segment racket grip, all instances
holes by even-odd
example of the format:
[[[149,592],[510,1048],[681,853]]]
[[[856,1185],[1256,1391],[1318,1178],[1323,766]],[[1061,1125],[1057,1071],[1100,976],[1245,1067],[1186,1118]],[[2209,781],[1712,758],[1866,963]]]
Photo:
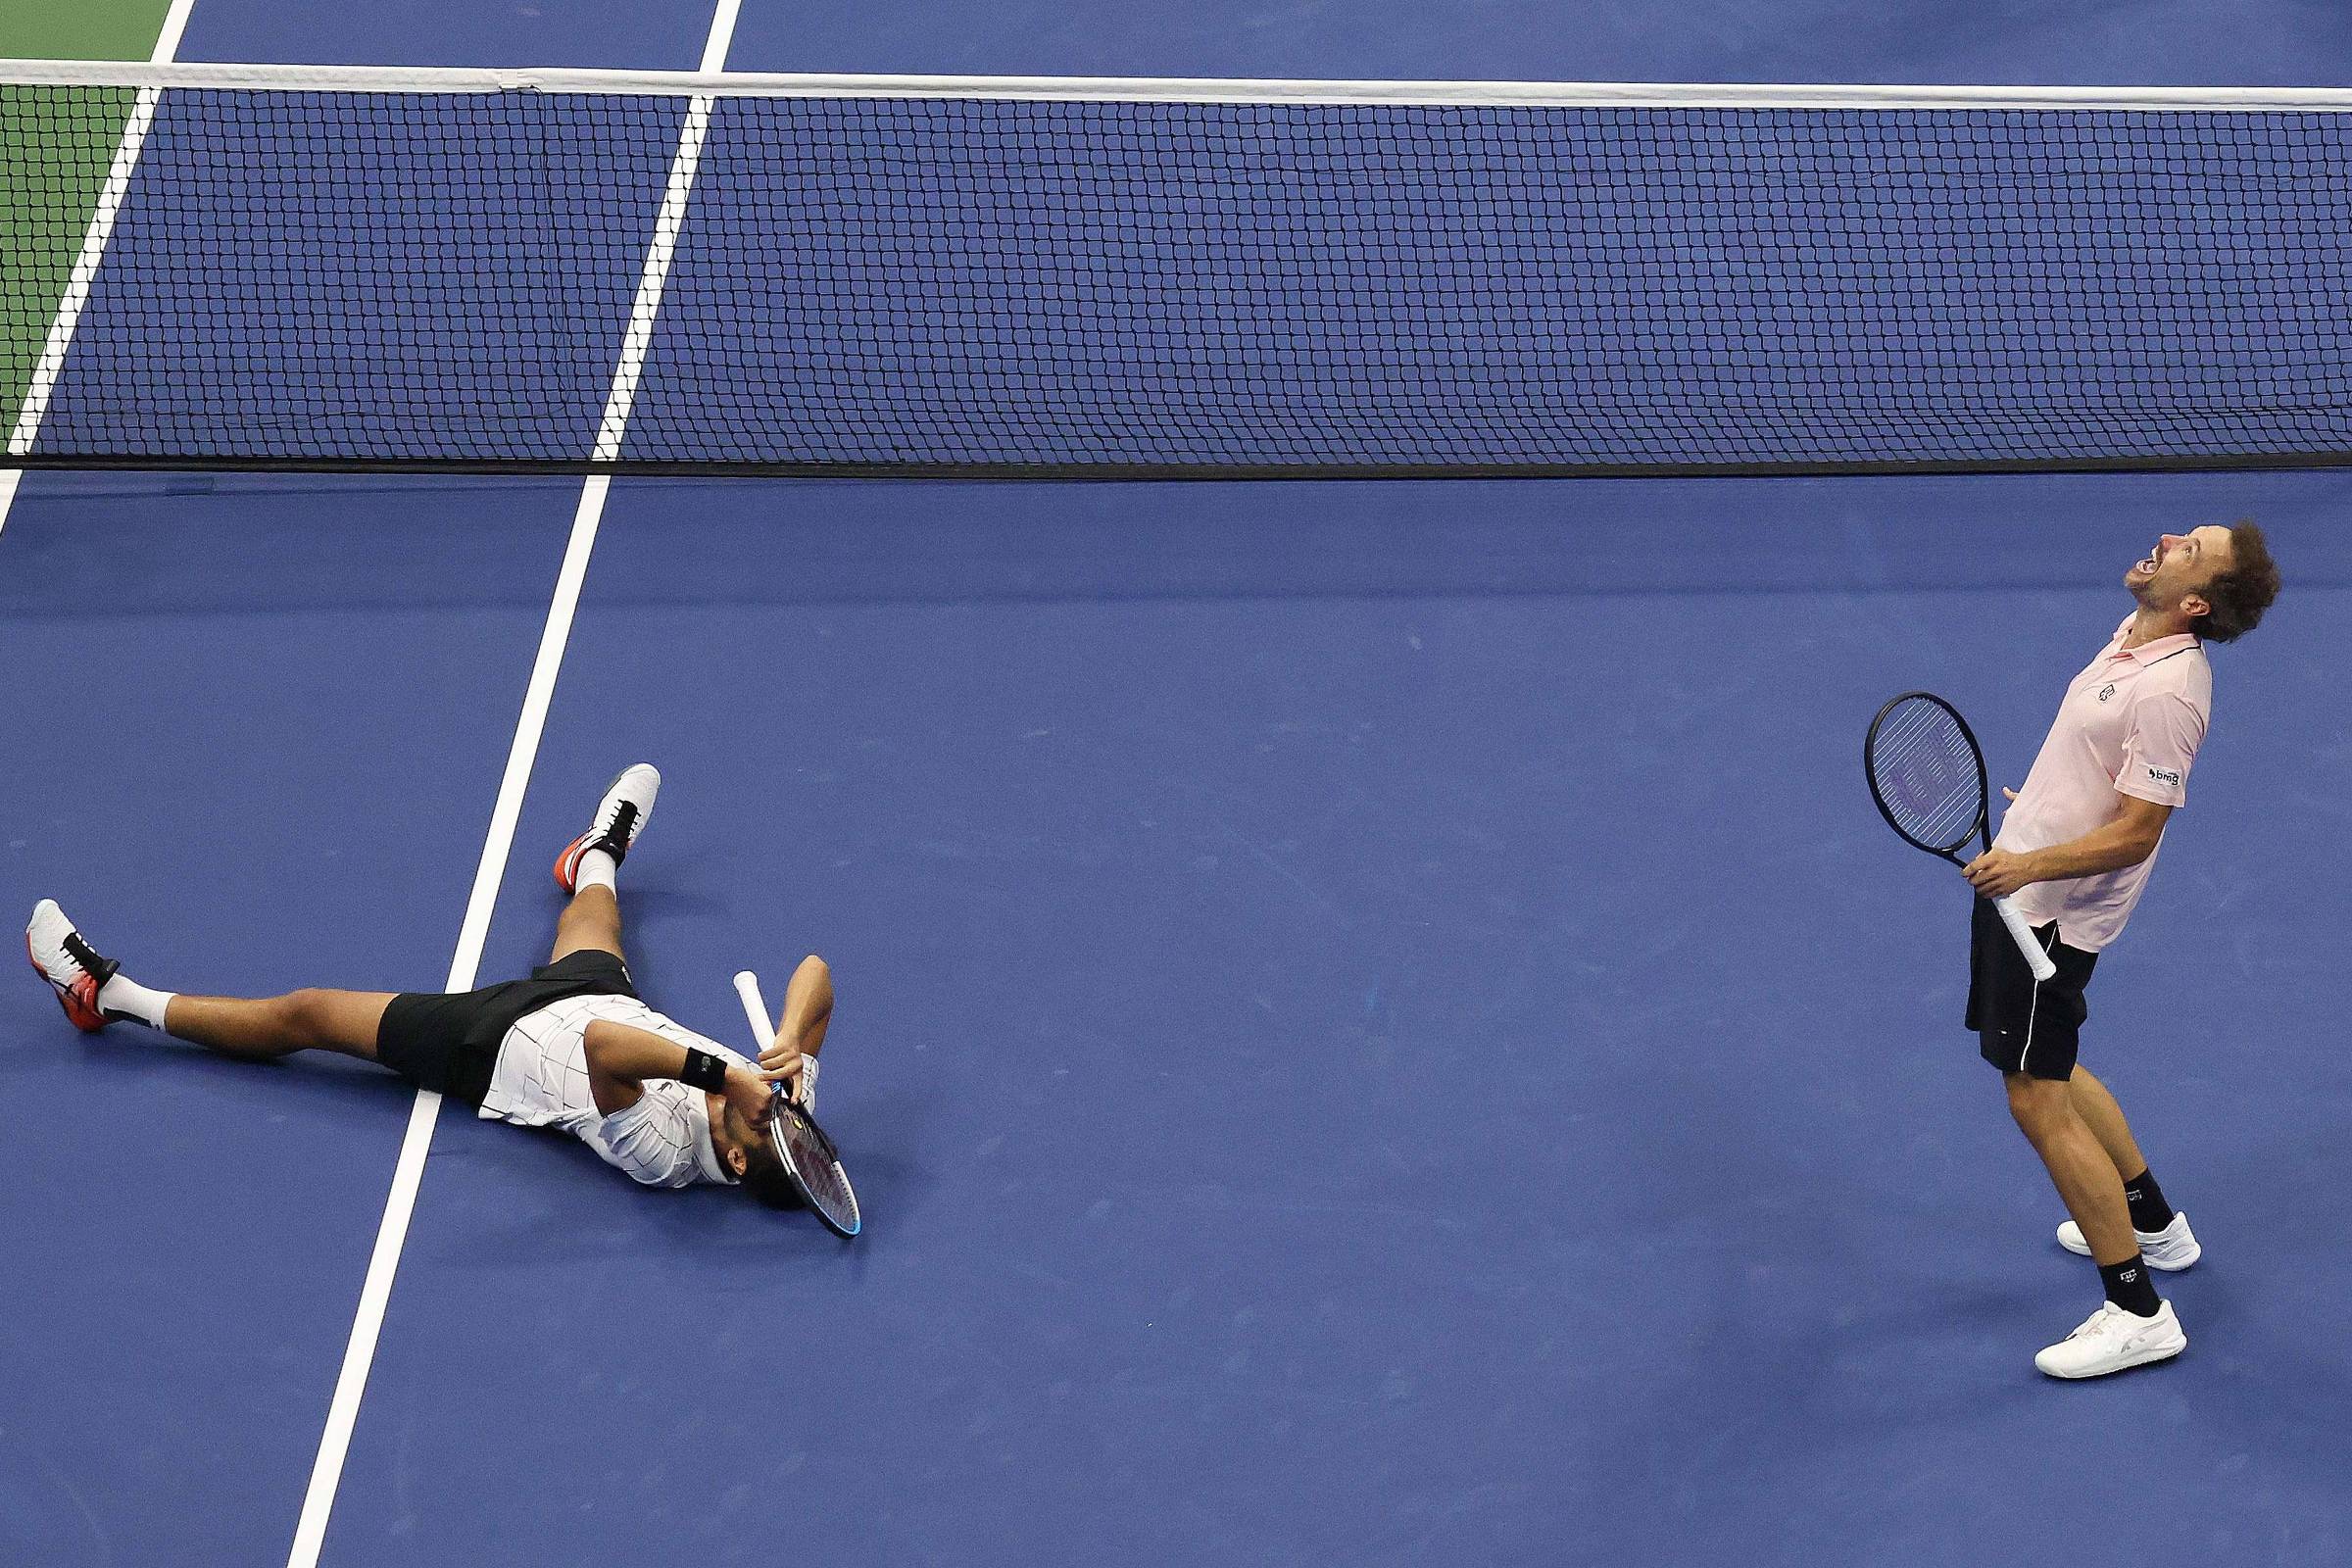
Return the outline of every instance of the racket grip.
[[[733,984],[746,1011],[756,1043],[755,1056],[763,1054],[771,1048],[775,1039],[776,1026],[764,1004],[756,973],[747,969],[734,974]]]
[[[1994,906],[2019,948],[2036,982],[2046,982],[2056,974],[2055,964],[2035,941],[2030,928],[2021,912],[2017,910],[2011,898],[2004,896],[1993,901]],[[739,983],[746,977],[738,976]]]

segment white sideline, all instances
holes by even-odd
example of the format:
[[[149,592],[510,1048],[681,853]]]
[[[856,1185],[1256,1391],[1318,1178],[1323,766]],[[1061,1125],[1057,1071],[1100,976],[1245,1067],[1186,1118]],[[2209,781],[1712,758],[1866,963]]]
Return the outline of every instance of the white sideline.
[[[412,1215],[442,1096],[420,1089],[415,1101],[298,1522],[288,1562],[291,1568],[314,1568],[319,1553]],[[597,475],[585,481],[475,875],[444,990],[455,992],[472,989],[529,777],[573,618],[609,486],[609,476]]]
[[[453,993],[473,988],[514,836],[612,482],[601,473],[585,479],[445,987]],[[316,1568],[405,1242],[442,1097],[428,1090],[416,1095],[288,1558],[288,1568]],[[600,424],[598,457],[617,456],[699,162],[712,104],[698,95],[686,118]],[[718,0],[702,60],[707,72],[721,71],[742,0]]]
[[[20,457],[31,450],[129,185],[163,90],[153,85],[139,87],[53,320],[36,361],[6,449],[10,457]]]
[[[161,65],[173,62],[187,24],[194,0],[172,0],[159,31],[157,44],[151,54],[151,63]]]
[[[709,66],[698,72],[542,68],[418,68],[195,63],[139,67],[122,63],[0,60],[0,84],[172,86],[270,91],[492,93],[514,91],[735,97],[927,98],[1268,104],[1373,104],[1437,106],[1910,110],[1927,109],[2054,109],[2160,112],[2352,112],[2352,88],[2249,86],[1596,82],[727,73]]]
[[[158,84],[139,87],[53,320],[32,370],[5,450],[13,458],[30,451],[47,407],[148,133],[162,87]],[[172,65],[195,0],[172,0],[149,60],[149,70]],[[13,468],[0,475],[0,529],[4,529],[23,472]],[[93,63],[119,71],[129,68],[120,62]]]

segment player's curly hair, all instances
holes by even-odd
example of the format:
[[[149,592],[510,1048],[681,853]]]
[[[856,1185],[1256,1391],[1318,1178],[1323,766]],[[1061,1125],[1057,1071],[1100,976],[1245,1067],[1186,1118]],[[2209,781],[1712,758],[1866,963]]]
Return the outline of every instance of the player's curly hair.
[[[2210,608],[2194,628],[2200,637],[2220,643],[2232,642],[2255,627],[2279,591],[2280,577],[2261,529],[2251,520],[2241,519],[2230,524],[2231,549],[2230,568],[2215,575],[2200,593]]]

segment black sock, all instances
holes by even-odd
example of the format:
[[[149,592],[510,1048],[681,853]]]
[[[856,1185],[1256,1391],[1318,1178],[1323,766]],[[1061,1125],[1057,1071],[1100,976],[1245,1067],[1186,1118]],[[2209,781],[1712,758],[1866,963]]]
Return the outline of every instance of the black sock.
[[[2139,1175],[2125,1181],[2125,1191],[2132,1225],[2136,1231],[2146,1234],[2160,1233],[2173,1222],[2175,1214],[2150,1171],[2143,1169]]]
[[[2141,1317],[2154,1316],[2162,1303],[2154,1290],[2144,1261],[2135,1253],[2132,1258],[2117,1264],[2098,1266],[2108,1301]]]

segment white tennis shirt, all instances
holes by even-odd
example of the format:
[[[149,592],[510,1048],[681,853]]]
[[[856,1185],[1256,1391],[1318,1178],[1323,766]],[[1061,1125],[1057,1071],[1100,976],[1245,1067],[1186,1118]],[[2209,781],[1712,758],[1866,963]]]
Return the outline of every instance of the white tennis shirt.
[[[753,1065],[745,1056],[688,1029],[634,999],[612,995],[583,995],[564,999],[524,1016],[508,1030],[478,1116],[521,1125],[556,1128],[578,1137],[607,1161],[647,1187],[679,1188],[699,1183],[734,1184],[715,1152],[705,1092],[673,1080],[647,1080],[637,1103],[611,1115],[600,1114],[593,1100],[585,1057],[584,1031],[593,1020],[604,1019],[655,1033],[681,1046],[710,1053],[732,1066]]]
[[[2071,841],[2113,821],[2121,812],[2120,793],[2177,808],[2185,802],[2185,779],[2207,729],[2211,707],[2212,671],[2201,642],[2187,633],[2158,639],[2128,650],[2122,646],[2134,618],[2129,615],[2099,655],[2070,682],[2055,720],[2017,800],[2005,813],[1994,847],[2020,854]],[[2091,876],[2031,884],[2013,898],[2031,925],[2058,922],[2060,939],[2079,950],[2097,952],[2119,936],[2147,882],[2156,858],[2154,853],[2137,864]]]

